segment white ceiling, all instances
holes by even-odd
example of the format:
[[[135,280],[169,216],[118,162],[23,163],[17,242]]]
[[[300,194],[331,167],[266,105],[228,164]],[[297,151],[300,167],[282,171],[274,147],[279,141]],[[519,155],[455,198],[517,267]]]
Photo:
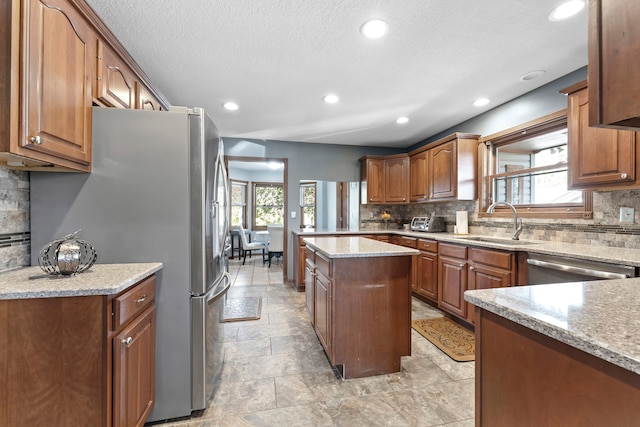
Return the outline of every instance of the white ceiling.
[[[558,78],[587,64],[587,10],[564,22],[551,22],[546,17],[562,0],[166,0],[86,0],[172,104],[202,107],[212,116],[222,136],[231,137],[373,146],[406,147]],[[384,39],[366,39],[358,32],[362,23],[374,17],[387,21],[391,30]],[[545,76],[525,83],[518,78],[535,70],[546,70]],[[329,92],[341,96],[339,104],[327,105],[320,99]],[[479,97],[489,97],[492,103],[479,109],[470,104]],[[221,107],[228,100],[240,104],[240,109],[232,113]],[[400,115],[411,119],[405,126],[394,123]]]

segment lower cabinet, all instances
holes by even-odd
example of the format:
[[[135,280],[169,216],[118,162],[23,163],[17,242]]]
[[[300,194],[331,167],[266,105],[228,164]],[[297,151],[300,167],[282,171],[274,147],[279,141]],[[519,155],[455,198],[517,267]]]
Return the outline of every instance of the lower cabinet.
[[[304,263],[305,269],[305,285],[304,289],[305,293],[305,298],[307,310],[309,314],[312,325],[315,325],[315,253],[309,249],[307,249]]]
[[[417,249],[420,249],[420,255],[417,256],[415,291],[421,296],[426,298],[435,303],[438,303],[438,284],[437,280],[438,274],[438,242],[432,240],[418,239]]]
[[[514,252],[492,249],[462,246],[464,245],[440,243],[438,254],[438,305],[441,309],[470,323],[475,323],[474,312],[474,306],[464,300],[464,291],[474,289],[486,289],[511,286],[515,284],[517,269],[516,256]]]
[[[155,393],[155,274],[117,295],[106,295],[8,300],[0,300],[0,361],[3,367],[0,372],[0,425],[5,426],[142,426],[153,406]]]
[[[315,323],[314,325],[316,333],[327,353],[327,354],[331,354],[332,346],[330,318],[331,320],[331,297],[330,293],[332,288],[332,281],[321,272],[317,270],[316,272],[314,289],[315,303]]]

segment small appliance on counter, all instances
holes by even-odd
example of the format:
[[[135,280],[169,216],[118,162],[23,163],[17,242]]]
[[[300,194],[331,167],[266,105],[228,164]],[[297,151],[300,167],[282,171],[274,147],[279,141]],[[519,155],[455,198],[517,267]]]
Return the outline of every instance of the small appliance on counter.
[[[445,226],[444,217],[435,216],[433,213],[430,217],[415,217],[412,219],[410,228],[412,231],[433,232],[443,232],[446,230]]]

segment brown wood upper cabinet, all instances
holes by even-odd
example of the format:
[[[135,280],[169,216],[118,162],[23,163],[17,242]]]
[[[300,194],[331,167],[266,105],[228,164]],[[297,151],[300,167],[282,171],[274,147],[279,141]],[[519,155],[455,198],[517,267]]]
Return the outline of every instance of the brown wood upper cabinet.
[[[389,156],[366,156],[360,159],[361,167],[361,203],[365,204],[388,203],[400,204],[409,202],[409,158],[407,154],[400,154]]]
[[[478,147],[479,135],[460,133],[454,133],[410,152],[410,201],[415,202],[420,202],[432,200],[475,200],[477,195]]]
[[[97,44],[97,70],[95,98],[102,102],[106,105],[112,107],[130,109],[135,108],[135,93],[134,76],[124,61],[109,47],[102,40],[98,39]]]
[[[49,171],[54,164],[64,170],[90,171],[91,153],[91,79],[93,74],[92,61],[95,49],[95,34],[79,12],[65,0],[12,0],[2,2],[0,9],[0,26],[8,30],[0,43],[0,63],[3,71],[0,75],[0,110],[5,112],[0,124],[0,158],[10,166],[44,168]]]
[[[429,194],[429,183],[428,164],[429,156],[428,158],[429,150],[423,150],[410,156],[410,202],[416,202],[427,201]]]
[[[636,24],[640,19],[640,3],[636,0],[589,0],[589,28],[588,32],[589,54],[588,62],[589,102],[591,109],[588,122],[593,126],[640,130],[640,62],[637,58],[640,47],[640,27]]]
[[[585,80],[561,91],[568,95],[568,174],[569,188],[574,189],[605,189],[626,188],[639,185],[637,150],[638,134],[632,131],[589,127],[588,119],[590,108],[587,85]]]

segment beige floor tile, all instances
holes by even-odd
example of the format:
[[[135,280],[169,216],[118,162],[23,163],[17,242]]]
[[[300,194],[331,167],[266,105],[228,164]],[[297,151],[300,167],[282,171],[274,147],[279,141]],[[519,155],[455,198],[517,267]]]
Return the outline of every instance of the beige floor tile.
[[[225,358],[221,377],[209,407],[189,419],[176,420],[163,425],[176,427],[297,426],[425,426],[473,427],[474,423],[474,362],[455,362],[415,331],[411,331],[412,355],[402,358],[402,372],[365,378],[344,380],[337,378],[315,334],[306,309],[305,294],[283,284],[282,265],[263,265],[259,256],[253,256],[243,267],[238,259],[230,261],[230,274],[234,282],[228,296],[262,296],[262,307],[260,320],[225,323]],[[412,302],[412,319],[440,317],[444,314],[440,310],[414,298]]]

